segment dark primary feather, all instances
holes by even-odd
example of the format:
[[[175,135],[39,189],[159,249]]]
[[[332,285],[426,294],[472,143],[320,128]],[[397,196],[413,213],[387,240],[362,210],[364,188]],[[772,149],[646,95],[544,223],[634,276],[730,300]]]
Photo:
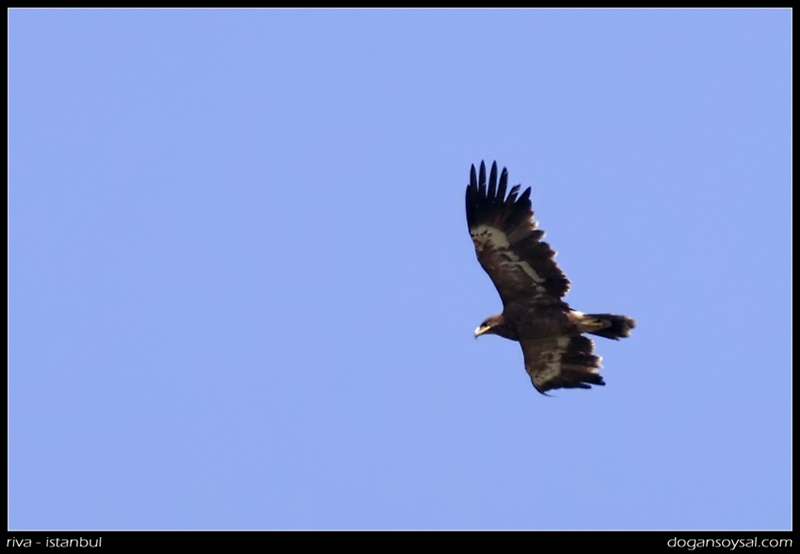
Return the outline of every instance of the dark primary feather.
[[[494,283],[504,303],[523,298],[544,302],[555,302],[565,295],[569,288],[569,281],[554,261],[555,253],[548,243],[540,241],[545,232],[537,230],[530,199],[531,189],[527,188],[517,199],[520,184],[513,187],[506,198],[508,171],[503,167],[498,183],[496,161],[492,166],[487,187],[485,163],[481,162],[478,176],[473,165],[471,169],[470,182],[466,192],[466,208],[468,224],[479,261]]]

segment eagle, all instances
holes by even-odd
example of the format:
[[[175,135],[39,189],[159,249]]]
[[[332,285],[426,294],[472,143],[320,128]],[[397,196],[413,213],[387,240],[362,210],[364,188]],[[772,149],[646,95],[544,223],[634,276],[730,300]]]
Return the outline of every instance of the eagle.
[[[524,357],[524,365],[535,389],[542,394],[552,389],[565,388],[591,389],[591,385],[605,385],[599,372],[601,357],[594,355],[594,342],[583,333],[615,340],[629,336],[636,322],[628,316],[609,314],[585,314],[573,309],[562,299],[569,290],[570,282],[554,260],[556,253],[547,242],[541,240],[545,233],[537,228],[530,198],[530,186],[519,196],[520,184],[513,186],[506,197],[509,173],[504,167],[498,179],[497,162],[492,164],[487,187],[485,163],[481,162],[478,174],[472,164],[466,195],[466,211],[468,227],[479,262],[494,283],[503,303],[503,313],[489,317],[475,331],[475,338],[487,334],[494,334],[520,343]]]

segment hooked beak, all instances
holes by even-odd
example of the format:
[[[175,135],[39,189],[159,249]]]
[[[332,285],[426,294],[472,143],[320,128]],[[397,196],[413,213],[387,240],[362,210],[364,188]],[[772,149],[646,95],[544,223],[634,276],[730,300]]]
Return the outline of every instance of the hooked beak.
[[[488,332],[491,328],[491,326],[487,325],[482,325],[484,326],[480,326],[475,330],[474,335],[475,339],[476,339],[480,336]]]

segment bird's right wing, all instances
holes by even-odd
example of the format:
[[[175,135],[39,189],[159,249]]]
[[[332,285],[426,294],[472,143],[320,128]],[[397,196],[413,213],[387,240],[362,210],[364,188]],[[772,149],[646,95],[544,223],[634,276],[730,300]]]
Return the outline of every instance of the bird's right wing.
[[[589,389],[591,384],[601,386],[605,384],[599,372],[601,358],[593,354],[593,341],[583,335],[564,335],[542,339],[524,339],[520,341],[523,350],[525,367],[536,390],[543,394],[549,390],[560,388],[578,388]]]

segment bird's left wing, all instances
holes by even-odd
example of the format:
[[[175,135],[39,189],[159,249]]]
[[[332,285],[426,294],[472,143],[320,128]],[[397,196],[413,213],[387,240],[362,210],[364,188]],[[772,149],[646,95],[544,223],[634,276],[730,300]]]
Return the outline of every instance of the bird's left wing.
[[[470,182],[466,191],[466,211],[469,230],[480,263],[495,285],[505,306],[512,302],[558,303],[569,289],[569,281],[554,260],[555,253],[548,243],[541,241],[544,232],[536,229],[537,224],[533,218],[529,188],[517,197],[521,185],[514,185],[506,198],[508,174],[504,167],[498,181],[496,161],[492,166],[487,187],[486,168],[482,161],[478,176],[474,164],[471,168]]]

